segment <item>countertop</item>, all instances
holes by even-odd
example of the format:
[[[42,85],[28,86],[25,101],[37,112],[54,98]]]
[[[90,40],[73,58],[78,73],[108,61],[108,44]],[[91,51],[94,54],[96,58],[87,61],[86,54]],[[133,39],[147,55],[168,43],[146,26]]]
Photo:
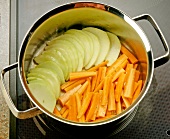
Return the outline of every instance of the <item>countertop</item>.
[[[0,0],[0,35],[1,33],[0,38],[0,69],[2,69],[4,67],[9,65],[9,0]],[[0,139],[8,139],[9,137],[9,111],[8,106],[7,106],[2,94],[0,90]],[[6,77],[6,82],[8,87],[8,74]]]

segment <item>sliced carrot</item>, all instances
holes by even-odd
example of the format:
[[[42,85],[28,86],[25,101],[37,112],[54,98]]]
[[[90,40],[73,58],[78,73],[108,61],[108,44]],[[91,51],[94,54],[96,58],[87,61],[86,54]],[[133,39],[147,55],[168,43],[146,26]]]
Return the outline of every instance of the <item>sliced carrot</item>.
[[[109,67],[108,66],[107,72],[107,76],[113,68],[114,69],[115,69],[119,66],[126,60],[129,58],[124,54],[123,54],[121,55],[120,55],[116,61]]]
[[[55,107],[53,113],[57,116],[62,117],[58,109],[56,108],[58,107]]]
[[[133,68],[136,69],[138,68],[138,64],[134,64]]]
[[[115,91],[115,96],[116,102],[120,101],[121,94],[123,89],[124,81],[126,74],[122,73],[121,72],[120,78],[119,76],[118,80]]]
[[[88,71],[95,71],[99,69],[99,68],[107,65],[108,61],[108,60],[105,61],[89,69]]]
[[[68,107],[62,115],[63,118],[67,118],[69,111]]]
[[[81,116],[78,120],[80,122],[85,122],[85,115]]]
[[[138,62],[137,58],[124,46],[122,44],[121,49],[120,51],[127,56],[131,63],[134,64]]]
[[[116,102],[116,113],[117,115],[121,113],[122,112],[121,101],[117,101],[119,102]]]
[[[82,104],[86,96],[87,92],[91,92],[91,82],[90,78],[87,79],[88,85],[86,89],[82,95],[81,93],[81,99],[82,103],[81,101]]]
[[[77,112],[79,112],[81,107],[81,99],[80,94],[76,93],[75,94],[77,107]]]
[[[114,88],[115,90],[115,84],[114,84],[111,82],[109,94],[108,107],[108,111],[111,111],[116,110],[115,97],[115,93]]]
[[[124,87],[124,97],[131,98],[133,97],[134,83],[135,76],[135,72],[136,70],[132,68],[129,73],[129,76],[127,77],[127,81]]]
[[[126,74],[125,81],[124,81],[126,84],[127,80],[127,79],[129,75],[130,71],[133,67],[133,64],[127,64],[126,69],[125,68]]]
[[[78,113],[77,117],[78,119],[85,114],[86,110],[87,110],[91,100],[93,93],[94,92],[88,92],[87,91],[86,96],[83,102],[79,112]]]
[[[94,91],[96,84],[98,73],[98,71],[95,72],[97,72],[96,76],[93,76],[92,79],[91,87],[91,91]]]
[[[63,90],[66,92],[68,92],[68,91],[73,89],[75,87],[79,85],[84,83],[86,80],[87,79],[82,79],[78,80],[75,80],[77,81],[73,83],[67,87],[66,86]]]
[[[126,71],[122,68],[121,68],[119,69],[118,70],[118,71],[112,75],[112,82],[114,82],[117,78],[118,80],[118,78],[121,74],[125,72]]]
[[[99,68],[96,81],[95,88],[98,86],[101,80],[102,71],[102,67],[99,67]]]
[[[100,67],[102,68],[100,81],[104,79],[106,75],[106,69],[108,68],[104,67]]]
[[[61,115],[67,110],[65,109],[69,109],[68,108],[67,106],[63,106],[60,111]]]
[[[70,101],[69,105],[70,103],[69,107],[69,111],[67,119],[74,121],[77,121],[77,108],[76,97],[74,93],[72,96],[71,94],[69,101]]]
[[[101,104],[104,105],[108,104],[108,100],[109,92],[110,87],[111,77],[107,76],[109,77],[106,77],[104,81],[103,92]]]
[[[94,92],[99,92],[97,91],[102,90],[104,82],[105,79],[101,81],[99,85],[95,88]]]
[[[138,86],[135,92],[133,97],[132,102],[133,103],[139,95],[141,91],[142,87],[142,80],[139,80],[138,82]]]
[[[77,93],[77,90],[83,85],[79,85],[77,86],[71,90],[65,93],[61,96],[58,98],[58,100],[61,105],[61,106],[65,106],[63,105],[67,102],[71,95],[75,93],[76,91]]]
[[[92,122],[100,122],[111,118],[115,116],[116,115],[105,115],[107,116],[98,118]]]
[[[121,66],[124,70],[126,66],[129,62],[127,61],[129,60],[127,60],[123,61],[120,65],[120,68]]]
[[[91,105],[88,112],[86,117],[86,121],[90,121],[90,120],[92,117],[96,109],[98,108],[100,99],[100,95],[97,91],[97,93],[93,93],[93,96],[91,101]]]
[[[103,90],[99,90],[100,95],[101,93],[100,97],[100,101],[97,113],[96,117],[98,118],[101,117],[105,117],[107,108],[107,103],[106,105],[102,105],[102,102]]]
[[[60,88],[62,89],[60,90],[63,90],[67,87],[80,80],[77,80],[79,79],[71,81],[66,82],[63,84],[62,84]]]
[[[125,97],[122,95],[122,98],[126,108],[128,108],[130,105],[129,99]]]
[[[87,80],[77,91],[78,94],[82,95],[85,91],[87,87],[89,82]]]
[[[139,80],[140,76],[140,72],[141,71],[137,70],[135,72],[135,81],[137,82]]]
[[[90,71],[82,71],[78,72],[74,72],[70,73],[70,77],[69,75],[70,79],[70,81],[78,79],[80,79],[88,77],[95,76],[96,74],[96,72]]]

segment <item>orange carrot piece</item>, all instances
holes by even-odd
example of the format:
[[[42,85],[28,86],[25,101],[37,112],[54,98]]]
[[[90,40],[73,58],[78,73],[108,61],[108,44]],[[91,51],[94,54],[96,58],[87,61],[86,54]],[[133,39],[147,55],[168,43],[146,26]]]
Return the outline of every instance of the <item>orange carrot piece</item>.
[[[90,120],[92,117],[95,111],[98,107],[100,99],[100,95],[97,91],[97,93],[93,93],[93,96],[91,101],[91,105],[88,112],[86,117],[86,121],[90,121]]]
[[[76,82],[75,82],[69,86],[63,89],[66,93],[67,92],[77,86],[84,83],[86,80],[87,79],[79,79],[81,80],[76,80]]]
[[[85,122],[85,115],[81,116],[78,120],[80,122]]]
[[[104,67],[100,67],[102,68],[100,81],[104,79],[106,75],[106,69],[108,68]]]
[[[101,80],[102,71],[102,67],[99,67],[99,68],[96,81],[95,88],[98,86]]]
[[[108,100],[109,92],[110,87],[111,77],[106,77],[104,81],[103,92],[101,104],[104,105],[108,104]]]
[[[104,80],[102,80],[99,85],[95,88],[94,92],[99,92],[97,91],[102,90],[104,82]]]
[[[81,107],[81,99],[80,94],[76,93],[75,94],[77,107],[77,112],[79,112]]]
[[[116,102],[116,113],[117,115],[121,113],[122,111],[121,105],[121,101],[117,101],[119,102]]]
[[[56,108],[58,107],[55,107],[53,112],[56,116],[61,117],[62,117],[58,109]]]
[[[107,76],[113,68],[114,69],[115,69],[121,65],[124,61],[128,59],[128,58],[125,54],[121,54],[123,55],[120,55],[116,61],[109,67],[108,66],[107,72]]]
[[[63,105],[67,102],[71,95],[75,93],[82,85],[79,85],[77,86],[71,90],[65,93],[61,96],[58,98],[58,100],[61,105],[61,106],[65,106]]]
[[[63,90],[67,87],[80,80],[78,80],[77,78],[77,80],[69,81],[68,81],[63,84],[62,84],[60,88],[62,89],[60,90]]]
[[[116,110],[115,96],[115,91],[114,90],[115,86],[116,85],[111,82],[109,94],[108,107],[108,111],[111,111]]]
[[[118,80],[118,78],[121,74],[125,72],[126,71],[122,68],[121,68],[119,69],[118,70],[118,71],[112,75],[112,82],[114,82],[117,78]]]
[[[136,57],[124,46],[122,44],[121,49],[120,51],[128,57],[129,61],[133,64],[137,63],[138,61]]]
[[[70,101],[69,104],[69,111],[67,119],[74,121],[77,121],[77,107],[76,103],[77,105],[76,100],[76,96],[75,95],[71,95],[69,101]]]
[[[108,60],[105,61],[89,69],[88,71],[93,71],[97,70],[101,67],[106,66],[108,62]]]
[[[95,72],[97,72],[96,76],[93,76],[92,79],[91,87],[91,91],[94,91],[96,84],[98,73],[98,71]]]
[[[67,118],[69,111],[68,107],[62,115],[63,118]]]
[[[136,69],[137,69],[138,65],[139,64],[134,64],[133,68]]]
[[[91,82],[90,78],[87,79],[88,85],[86,89],[82,95],[81,93],[81,102],[82,104],[86,96],[87,92],[91,92]]]
[[[98,118],[92,122],[100,122],[111,118],[115,116],[116,115],[105,115],[107,116]]]
[[[115,91],[115,96],[116,102],[120,101],[121,94],[123,89],[124,81],[126,74],[122,73],[118,79],[118,80]]]
[[[69,109],[68,108],[67,106],[63,106],[60,111],[61,115],[67,110],[65,109]]]
[[[129,76],[127,77],[127,81],[124,87],[124,97],[131,98],[133,97],[134,83],[135,76],[135,72],[136,70],[132,68],[129,73]]]
[[[93,93],[94,92],[88,92],[87,91],[86,96],[82,104],[79,112],[78,113],[77,117],[78,119],[85,114],[86,110],[87,110],[91,100]]]
[[[126,108],[128,108],[130,105],[129,99],[125,97],[122,95],[122,98]]]
[[[106,105],[102,105],[102,102],[103,90],[99,90],[99,92],[101,95],[100,96],[100,100],[98,109],[96,117],[98,118],[101,117],[105,117],[107,108],[107,103]]]
[[[96,72],[90,71],[82,71],[78,72],[74,72],[70,73],[70,79],[71,81],[76,79],[80,79],[88,77],[95,76],[96,74]]]
[[[141,91],[142,87],[142,80],[139,80],[138,82],[138,86],[133,96],[132,103],[134,102],[139,95]]]
[[[126,66],[129,62],[127,61],[129,60],[127,60],[123,61],[120,65],[120,68],[121,66],[124,70]]]
[[[77,91],[78,94],[82,95],[85,91],[88,85],[88,81],[86,81]]]
[[[138,70],[136,70],[135,73],[135,81],[137,82],[139,79],[140,75],[140,71]]]

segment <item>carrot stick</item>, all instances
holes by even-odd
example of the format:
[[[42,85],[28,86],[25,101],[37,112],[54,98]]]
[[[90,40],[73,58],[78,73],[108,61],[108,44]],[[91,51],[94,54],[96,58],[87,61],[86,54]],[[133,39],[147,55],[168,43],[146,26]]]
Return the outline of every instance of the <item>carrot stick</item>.
[[[93,93],[94,92],[88,92],[87,91],[86,96],[83,102],[79,112],[78,113],[77,117],[78,119],[85,114],[86,110],[87,110],[91,100]]]
[[[81,96],[81,102],[82,104],[86,96],[87,92],[91,92],[91,82],[90,78],[87,79],[88,85],[86,89],[82,95]]]
[[[115,98],[115,94],[114,87],[115,89],[115,84],[114,84],[111,82],[109,94],[108,107],[108,111],[111,111],[116,110]]]
[[[140,71],[136,70],[135,73],[135,81],[137,82],[139,79],[140,75]]]
[[[91,91],[94,91],[96,84],[98,73],[98,71],[95,72],[97,72],[96,76],[93,76],[92,78]]]
[[[135,92],[133,97],[132,102],[133,103],[139,95],[142,88],[142,80],[139,80],[138,82],[138,86]]]
[[[85,115],[81,116],[78,120],[80,122],[85,122]]]
[[[127,60],[123,61],[120,65],[120,68],[121,66],[124,70],[126,66],[129,62],[127,61],[129,60]]]
[[[121,49],[120,51],[128,57],[129,61],[133,64],[137,63],[138,61],[136,57],[124,46],[122,44]]]
[[[99,85],[95,88],[94,92],[97,92],[103,88],[104,80],[102,80]]]
[[[110,85],[111,77],[106,77],[104,81],[103,92],[101,104],[104,105],[106,105],[108,102],[109,91]]]
[[[101,80],[102,71],[102,67],[99,67],[99,68],[96,81],[95,88],[98,86]]]
[[[82,71],[80,72],[74,72],[70,73],[70,81],[77,79],[81,79],[87,77],[95,76],[96,74],[96,72],[88,71]]]
[[[124,81],[126,74],[122,73],[121,72],[120,78],[119,76],[118,80],[115,91],[115,96],[116,102],[120,101],[120,98],[122,91],[124,83]]]
[[[67,87],[80,80],[77,80],[79,79],[71,81],[65,82],[65,83],[61,85],[61,90],[63,90]]]
[[[87,80],[85,79],[81,79],[79,80],[75,80],[77,81],[71,84],[71,85],[65,88],[64,89],[65,92],[67,92],[77,86],[85,82]]]
[[[121,105],[121,101],[118,101],[116,104],[116,114],[120,114],[122,110]]]
[[[137,69],[138,65],[139,64],[134,64],[134,67],[132,68]]]
[[[107,59],[106,61],[105,61],[101,63],[96,66],[93,67],[88,70],[89,71],[95,71],[99,69],[99,67],[102,67],[107,65],[108,61]]]
[[[77,108],[77,112],[79,112],[81,107],[81,99],[79,94],[77,93],[75,93],[76,100]]]
[[[69,111],[68,107],[62,115],[63,118],[67,118]]]
[[[106,69],[108,68],[104,67],[100,67],[102,68],[100,81],[104,79],[106,75]]]
[[[111,69],[115,69],[119,66],[126,60],[129,58],[124,54],[123,54],[121,55],[120,55],[116,61],[109,67],[108,66],[107,75],[110,73]]]
[[[66,108],[67,109],[69,108],[67,106],[63,106],[60,111],[61,115],[65,112]]]
[[[130,102],[129,102],[128,98],[127,98],[122,95],[122,98],[126,108],[128,108],[130,106]]]
[[[78,94],[82,95],[85,91],[88,85],[88,81],[86,81],[77,91]]]
[[[120,69],[115,73],[112,75],[112,82],[114,82],[117,78],[118,80],[118,78],[121,74],[125,72],[126,71],[122,68]]]
[[[133,97],[134,83],[135,76],[135,72],[136,70],[132,68],[129,73],[128,78],[127,76],[127,81],[124,87],[124,97],[131,98]]]
[[[79,85],[77,86],[71,90],[65,93],[61,96],[58,98],[58,100],[61,105],[61,106],[65,106],[63,105],[67,102],[71,95],[75,93],[82,85]]]
[[[88,112],[86,117],[86,121],[90,121],[90,120],[92,117],[99,104],[100,99],[100,95],[97,91],[97,93],[93,93],[92,102],[91,100],[91,105]]]
[[[115,116],[116,115],[105,115],[107,116],[98,118],[92,122],[98,122],[106,120]]]
[[[76,103],[77,105],[76,100],[76,96],[75,95],[71,95],[69,101],[70,101],[69,104],[70,104],[69,107],[69,111],[67,119],[74,121],[77,121],[77,107]]]
[[[127,64],[125,71],[126,71],[126,76],[124,81],[125,83],[126,84],[128,76],[129,76],[130,71],[133,67],[133,64]]]
[[[100,96],[100,100],[98,109],[96,117],[98,118],[101,117],[105,117],[106,112],[107,108],[107,103],[106,105],[102,105],[102,102],[103,90],[99,90],[99,92],[101,95]]]
[[[56,108],[58,107],[55,107],[53,112],[56,116],[61,117],[62,117],[58,109]]]

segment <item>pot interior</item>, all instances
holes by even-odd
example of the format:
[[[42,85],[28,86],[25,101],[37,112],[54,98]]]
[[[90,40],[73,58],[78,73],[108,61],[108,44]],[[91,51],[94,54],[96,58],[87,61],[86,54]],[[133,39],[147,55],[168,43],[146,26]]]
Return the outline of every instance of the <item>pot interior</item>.
[[[139,61],[142,75],[142,79],[145,81],[143,89],[139,97],[133,105],[131,106],[120,115],[117,116],[117,118],[122,116],[126,114],[136,106],[143,97],[146,92],[149,85],[151,74],[153,68],[152,53],[150,45],[148,40],[143,32],[137,24],[129,17],[122,12],[114,8],[101,4],[97,4],[100,6],[95,7],[78,5],[73,3],[56,8],[47,13],[38,20],[31,28],[26,36],[24,40],[20,51],[19,62],[19,69],[20,77],[26,92],[31,101],[44,112],[50,116],[54,117],[51,113],[46,110],[38,103],[29,90],[27,85],[26,76],[30,68],[34,67],[33,58],[41,52],[45,46],[46,41],[48,41],[54,37],[59,35],[63,32],[71,28],[81,28],[89,26],[97,27],[101,29],[106,30],[113,33],[117,35],[121,42],[125,43],[138,59]]]

